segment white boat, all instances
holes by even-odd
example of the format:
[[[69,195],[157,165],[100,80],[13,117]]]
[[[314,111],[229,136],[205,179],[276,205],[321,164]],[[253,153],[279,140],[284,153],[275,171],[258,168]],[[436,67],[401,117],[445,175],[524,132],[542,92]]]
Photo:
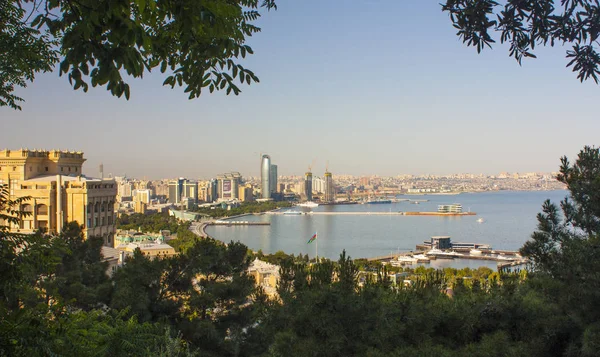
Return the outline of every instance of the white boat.
[[[417,259],[410,256],[399,256],[396,261],[397,262],[403,264],[412,264],[417,263]]]
[[[417,255],[413,255],[413,258],[417,260],[418,263],[426,263],[430,262],[430,258],[423,254],[415,254]]]
[[[301,203],[296,206],[302,207],[313,208],[320,206],[316,203],[311,201],[306,201],[308,202]]]
[[[302,215],[303,213],[304,212],[294,211],[287,211],[282,214],[287,215]]]
[[[478,249],[471,249],[470,252],[471,255],[482,255],[482,251]]]
[[[475,221],[479,223],[483,223],[486,221],[482,218],[479,218]]]

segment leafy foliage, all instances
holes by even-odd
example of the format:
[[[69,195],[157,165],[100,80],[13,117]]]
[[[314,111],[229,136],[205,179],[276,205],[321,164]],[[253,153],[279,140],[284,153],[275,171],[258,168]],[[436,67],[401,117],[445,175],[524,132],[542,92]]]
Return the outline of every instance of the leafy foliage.
[[[150,232],[157,233],[163,230],[168,230],[173,233],[178,231],[180,224],[176,218],[166,213],[161,213],[145,214],[136,213],[129,215],[123,214],[118,217],[116,221],[116,226],[118,229],[131,230],[140,230],[144,232]]]
[[[26,87],[28,81],[33,81],[35,73],[51,71],[54,65],[58,60],[57,52],[54,47],[56,43],[47,31],[36,29],[27,23],[26,12],[17,1],[2,0],[0,4],[0,107],[5,106],[15,109],[21,109],[19,104],[23,99],[15,95],[14,91],[16,87]]]
[[[291,207],[293,203],[287,202],[264,201],[266,202],[245,202],[237,207],[233,207],[229,210],[223,209],[219,207],[214,209],[206,208],[197,208],[195,211],[209,216],[214,218],[221,217],[229,217],[243,214],[254,213],[260,213],[270,211],[275,209],[287,207]]]
[[[238,95],[241,91],[238,84],[258,82],[258,76],[237,62],[254,51],[244,42],[261,29],[253,24],[261,15],[258,8],[275,9],[274,0],[218,0],[204,1],[138,0],[130,1],[108,0],[8,0],[0,6],[0,23],[7,23],[0,29],[1,87],[0,104],[19,108],[14,102],[23,100],[11,94],[15,85],[24,86],[26,81],[32,81],[34,72],[51,70],[57,61],[57,54],[61,55],[59,74],[66,74],[74,89],[88,90],[89,86],[105,86],[114,96],[130,98],[130,87],[123,75],[139,78],[154,69],[167,74],[163,84],[173,87],[183,86],[190,99],[199,97],[203,90],[221,90]],[[22,5],[26,5],[32,12],[26,15]]]
[[[561,167],[557,179],[567,185],[571,195],[561,202],[560,208],[548,201],[544,203],[543,212],[538,215],[538,229],[520,251],[532,259],[540,276],[552,281],[552,297],[563,308],[570,318],[576,337],[572,343],[574,350],[585,349],[590,346],[588,336],[595,333],[600,316],[600,249],[600,153],[598,148],[585,147],[579,154],[575,163],[571,164],[565,156],[561,160]]]
[[[443,11],[448,12],[454,27],[458,30],[457,34],[467,45],[476,47],[478,54],[486,47],[490,48],[496,41],[493,36],[494,31],[499,34],[500,42],[509,44],[509,55],[521,63],[524,57],[535,58],[534,50],[536,46],[572,45],[572,49],[566,52],[569,60],[567,67],[571,67],[581,82],[591,78],[598,84],[600,72],[600,55],[598,51],[600,31],[600,3],[595,0],[562,0],[558,6],[555,1],[542,0],[508,1],[502,3],[492,0],[447,0],[442,5]]]

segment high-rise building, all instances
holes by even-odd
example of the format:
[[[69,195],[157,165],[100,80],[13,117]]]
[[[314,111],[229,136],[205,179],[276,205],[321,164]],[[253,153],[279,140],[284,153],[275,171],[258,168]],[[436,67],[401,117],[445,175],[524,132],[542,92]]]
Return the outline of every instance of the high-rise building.
[[[136,189],[138,190],[134,190],[133,199],[134,202],[141,202],[147,204],[149,204],[152,196],[151,191],[152,190],[146,189]]]
[[[271,160],[269,155],[263,155],[261,162],[261,195],[263,199],[267,199],[271,198],[271,187],[270,183],[271,175]]]
[[[278,169],[277,165],[272,164],[270,168],[270,178],[269,182],[270,188],[271,193],[277,193],[277,188],[278,176],[277,169]]]
[[[213,202],[217,200],[218,198],[218,180],[216,179],[211,179],[209,182],[209,200],[208,198],[207,202]]]
[[[227,201],[239,198],[239,194],[238,189],[241,182],[241,174],[238,172],[233,172],[220,175],[217,177],[218,181],[218,200],[223,201]]]
[[[126,198],[131,198],[133,194],[133,187],[132,183],[128,180],[123,180],[119,182],[118,183],[118,200],[120,201],[124,199],[122,198],[128,199]]]
[[[306,196],[307,201],[312,201],[312,186],[313,188],[312,179],[313,176],[311,171],[305,173],[304,191],[304,195]]]
[[[319,177],[313,177],[313,182],[312,180],[313,185],[312,188],[313,192],[315,192],[321,194],[325,192],[325,180]]]
[[[335,200],[335,190],[332,175],[330,172],[326,171],[324,176],[325,178],[325,187],[324,198],[324,202],[334,202]]]
[[[169,182],[168,186],[169,186],[168,202],[172,204],[179,204],[181,201],[183,188],[183,184],[184,178],[179,178],[178,180],[174,180]]]
[[[249,184],[245,184],[247,185],[240,186],[238,190],[239,190],[239,195],[238,193],[239,200],[245,202],[252,201],[253,197],[253,189],[251,185]]]
[[[154,183],[154,185],[155,189],[154,194],[159,197],[161,197],[168,198],[169,194],[169,184],[162,181],[158,181]]]
[[[114,180],[89,178],[81,174],[82,166],[85,161],[82,152],[63,151],[27,150],[0,150],[0,185],[8,185],[9,199],[13,200],[22,197],[31,197],[22,203],[20,209],[29,213],[19,224],[10,226],[11,231],[23,233],[32,233],[38,230],[42,230],[52,234],[60,233],[65,223],[75,221],[82,225],[84,237],[102,237],[105,245],[113,245],[115,230],[114,208],[117,192],[117,185]]]
[[[184,198],[187,198],[188,204],[197,204],[198,202],[198,182],[189,180],[188,180],[187,179],[183,181],[183,188],[182,192]]]

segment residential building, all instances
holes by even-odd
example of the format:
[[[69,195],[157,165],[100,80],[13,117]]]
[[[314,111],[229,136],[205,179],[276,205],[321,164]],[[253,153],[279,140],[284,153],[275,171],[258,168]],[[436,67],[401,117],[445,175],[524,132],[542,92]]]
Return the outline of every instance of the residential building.
[[[312,183],[312,188],[313,192],[321,194],[325,192],[325,180],[319,177],[314,177]]]
[[[244,202],[248,202],[253,200],[253,189],[251,185],[249,183],[245,185],[239,187],[238,197],[240,201]]]

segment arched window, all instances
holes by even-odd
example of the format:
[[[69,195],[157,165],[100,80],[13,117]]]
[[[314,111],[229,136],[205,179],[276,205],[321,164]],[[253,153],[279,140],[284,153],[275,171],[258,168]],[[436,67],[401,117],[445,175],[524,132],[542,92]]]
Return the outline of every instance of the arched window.
[[[94,206],[94,213],[98,213],[100,210],[100,203],[98,202],[96,202]]]
[[[93,207],[93,205],[91,202],[87,204],[87,213],[90,214]]]
[[[33,213],[33,206],[30,204],[23,204],[22,207],[22,211],[25,212],[29,213],[29,214]]]
[[[48,206],[44,204],[39,204],[36,209],[37,211],[37,215],[48,215]]]
[[[102,203],[101,206],[101,212],[105,212],[106,207],[106,203]]]

